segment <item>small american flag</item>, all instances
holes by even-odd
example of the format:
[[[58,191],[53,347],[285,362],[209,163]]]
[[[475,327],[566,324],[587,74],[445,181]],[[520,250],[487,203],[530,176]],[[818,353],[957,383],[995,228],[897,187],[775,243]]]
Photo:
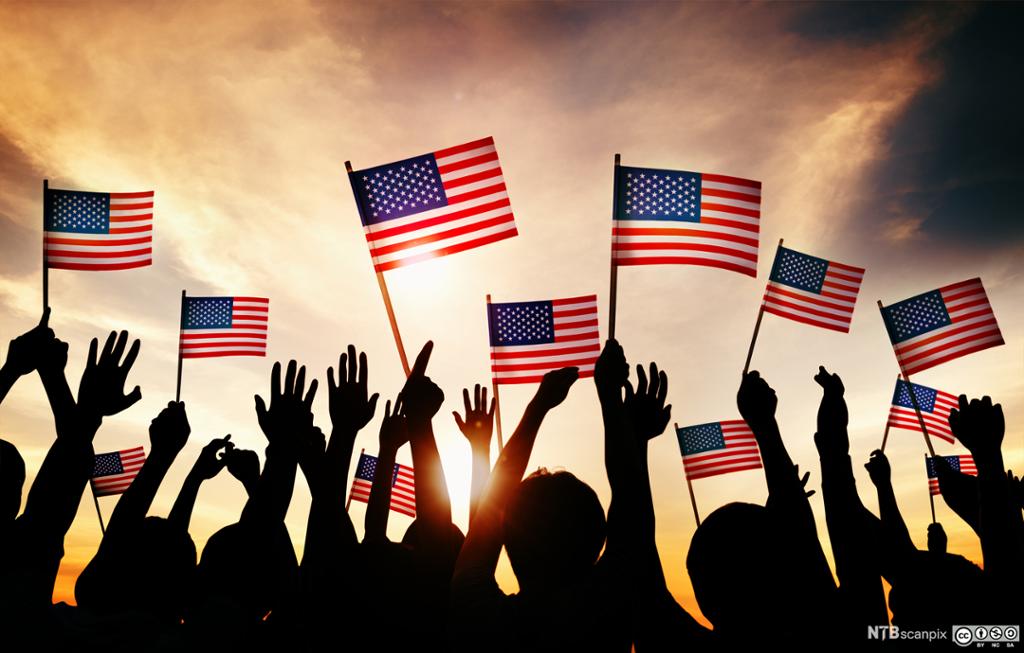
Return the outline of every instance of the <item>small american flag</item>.
[[[129,269],[152,265],[152,243],[153,191],[126,193],[106,193],[51,189],[47,189],[44,198],[44,252],[46,265],[51,268],[96,271]]]
[[[415,488],[415,481],[413,468],[405,465],[395,464],[392,479],[392,490],[389,509],[416,518]],[[367,454],[361,453],[350,494],[351,499],[368,503],[370,496],[373,482],[377,469],[378,458]]]
[[[256,297],[184,297],[182,308],[182,320],[180,336],[180,352],[182,358],[196,358],[230,356],[266,356],[269,299]]]
[[[977,469],[974,461],[972,455],[962,455],[958,456],[943,456],[953,470],[973,476],[977,476]],[[926,468],[929,480],[929,489],[931,495],[937,495],[941,494],[939,484],[937,471],[934,458],[926,457]]]
[[[980,278],[976,278],[940,288],[882,308],[881,312],[898,361],[905,374],[912,374],[971,353],[1005,344]]]
[[[855,304],[865,270],[808,255],[780,246],[776,255],[763,301],[764,311],[803,323],[843,332],[849,332]]]
[[[763,467],[758,448],[754,435],[743,419],[709,423],[677,428],[677,435],[682,455],[685,473],[690,480],[738,471],[755,469]]]
[[[463,251],[515,236],[517,231],[493,138],[487,138],[388,164],[349,173],[375,269],[379,272]]]
[[[910,384],[898,378],[888,418],[888,426],[919,432],[922,430],[910,394],[910,387],[912,387],[923,420],[930,436],[934,436],[952,444],[956,441],[949,425],[949,416],[952,409],[958,407],[958,400],[955,395],[916,384]]]
[[[761,182],[720,175],[682,171],[620,166],[616,168],[616,204],[613,225],[613,261],[616,265],[687,264],[717,267],[756,277],[761,197]]]
[[[488,321],[493,379],[499,384],[528,383],[540,381],[547,372],[567,367],[578,367],[580,377],[593,376],[594,365],[600,353],[596,294],[570,298],[528,302],[492,303],[488,305]]]
[[[142,467],[145,461],[145,455],[143,447],[137,447],[132,449],[95,455],[91,484],[95,496],[103,496],[123,493],[127,489]]]

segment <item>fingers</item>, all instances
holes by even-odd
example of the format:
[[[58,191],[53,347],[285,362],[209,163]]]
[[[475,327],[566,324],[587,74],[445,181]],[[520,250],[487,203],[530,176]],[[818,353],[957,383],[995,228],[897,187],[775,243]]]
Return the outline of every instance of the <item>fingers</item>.
[[[281,396],[281,365],[279,361],[276,361],[272,369],[271,384],[271,401],[273,402],[274,398]]]
[[[468,389],[464,388],[463,390],[463,394],[464,408],[467,416],[472,412],[473,408],[470,402],[469,393]],[[476,388],[479,389],[479,386]]]
[[[489,418],[493,418],[496,408],[496,400],[492,397],[487,414]]]
[[[141,389],[139,386],[135,386],[131,393],[128,394],[120,404],[119,411],[126,409],[141,400],[142,396]]]
[[[481,388],[480,384],[475,384],[474,389],[474,402],[473,404],[474,410],[478,411],[482,409],[481,400]]]
[[[368,404],[368,408],[372,420],[372,415],[375,414],[376,408],[377,403],[379,399],[379,393],[374,393],[370,398]]]
[[[347,347],[347,355],[349,362],[349,366],[347,372],[347,377],[348,383],[355,384],[358,376],[358,359],[354,345],[350,344]]]
[[[624,384],[624,389],[625,399],[627,402],[632,400],[635,395],[634,389],[631,382],[627,379]]]
[[[119,363],[127,345],[128,333],[126,330],[122,330],[119,334],[114,347],[111,353],[112,358],[112,362],[115,366]]]
[[[413,367],[410,373],[410,378],[418,376],[424,376],[433,348],[433,342],[428,340],[418,355],[416,359]]]
[[[453,411],[453,416],[457,425],[460,430],[464,429],[466,424],[460,415],[457,411]]]
[[[113,331],[111,331],[106,340],[100,355],[99,360],[106,360],[110,355],[114,347],[116,341],[117,333]]]
[[[667,398],[668,384],[667,375],[664,371],[660,371],[658,377],[659,382],[656,397],[659,404],[663,404]]]
[[[51,309],[48,305],[44,310],[38,325],[39,327],[44,329],[48,328],[48,324],[51,313]]]
[[[313,401],[318,387],[318,379],[313,379],[310,384],[309,389],[303,402],[304,405],[307,411],[311,410]],[[300,387],[298,396],[301,397],[301,389]],[[304,374],[305,369],[303,366],[302,373]]]
[[[384,416],[385,421],[391,417],[391,402],[392,401],[388,400],[386,402]]]
[[[93,338],[90,343],[90,346],[87,361],[87,367],[96,367],[97,361],[98,338]]]
[[[329,367],[327,371],[327,377],[328,383],[329,393],[332,394],[337,390],[337,384],[335,384],[333,367]]]
[[[126,374],[133,366],[137,358],[141,345],[140,340],[136,339],[132,344],[121,366],[125,373]]]
[[[284,381],[284,385],[282,389],[284,395],[295,395],[295,382],[297,370],[297,364],[295,360],[290,360],[287,366]]]
[[[368,369],[367,358],[365,352],[359,353],[359,365],[358,382],[360,386],[366,387],[368,384]]]
[[[636,393],[640,395],[646,394],[648,385],[648,380],[646,374],[642,365],[638,364],[637,367],[637,382]]]
[[[258,419],[261,425],[264,423],[267,417],[267,410],[266,405],[262,397],[258,395],[254,395],[255,407]]]
[[[486,386],[482,386],[481,389],[480,403],[479,405],[481,410],[485,408],[488,404],[488,389]]]

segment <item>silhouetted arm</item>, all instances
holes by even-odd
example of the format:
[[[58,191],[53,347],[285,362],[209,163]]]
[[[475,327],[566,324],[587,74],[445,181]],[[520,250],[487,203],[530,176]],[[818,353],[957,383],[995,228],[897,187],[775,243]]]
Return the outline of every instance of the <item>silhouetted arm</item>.
[[[548,412],[564,400],[570,387],[578,377],[578,368],[572,367],[546,373],[534,397],[528,405],[520,422],[498,459],[479,504],[475,522],[470,528],[458,558],[452,581],[452,617],[458,624],[457,628],[477,631],[481,629],[480,619],[486,620],[489,613],[489,599],[502,595],[493,577],[503,543],[502,514],[505,506],[519,485],[527,466],[540,426]]]
[[[381,426],[379,437],[379,456],[364,519],[364,543],[378,543],[388,541],[386,532],[389,515],[397,450],[408,441],[408,433],[405,415],[402,413],[401,398],[395,400],[395,407],[392,413],[390,400],[386,403],[384,419]]]
[[[214,478],[227,464],[226,454],[232,447],[229,434],[224,438],[214,439],[204,447],[185,480],[169,515],[168,520],[187,532],[200,487],[204,481]],[[220,451],[224,451],[225,455],[218,458]]]
[[[472,525],[480,497],[490,475],[490,445],[493,428],[496,401],[492,398],[488,407],[487,388],[477,383],[474,388],[473,402],[471,404],[468,389],[463,390],[465,418],[461,417],[457,411],[453,411],[453,416],[458,427],[471,446],[472,467],[469,516]]]
[[[171,465],[187,441],[190,431],[184,403],[171,401],[152,421],[150,427],[151,451],[138,474],[120,498],[110,518],[104,539],[116,537],[126,528],[138,526],[146,516],[158,489]]]
[[[433,346],[432,342],[427,342],[415,362],[401,394],[412,452],[414,472],[416,477],[416,520],[422,527],[420,542],[443,545],[447,540],[451,522],[451,506],[445,478],[432,427],[432,419],[443,403],[444,395],[440,388],[425,374]]]
[[[899,509],[891,481],[891,469],[887,457],[879,450],[875,450],[865,465],[871,479],[876,488],[878,497],[881,533],[882,537],[878,547],[880,554],[879,566],[882,574],[892,584],[897,583],[895,579],[905,567],[908,557],[916,551],[908,529]]]
[[[952,469],[946,462],[944,457],[938,456],[936,460],[936,469],[940,491],[942,498],[949,508],[959,516],[980,536],[979,511],[979,495],[978,478]]]
[[[970,450],[978,471],[979,507],[979,528],[986,576],[1007,587],[1020,585],[1024,580],[1024,558],[1020,553],[1024,548],[1024,518],[1019,507],[1011,496],[1011,484],[1007,479],[1001,449],[1006,425],[1000,404],[993,405],[989,397],[969,401],[962,394],[959,398],[959,408],[951,411],[949,419],[950,426],[956,438]]]
[[[823,366],[814,380],[823,388],[823,396],[819,407],[815,440],[822,468],[822,491],[826,514],[826,520],[835,561],[845,620],[854,630],[875,624],[885,623],[888,618],[876,549],[879,525],[876,519],[863,505],[858,495],[849,454],[848,411],[844,397],[844,388],[839,375],[828,373]]]
[[[281,382],[281,366],[279,362],[274,364],[271,380],[271,398],[269,408],[260,395],[255,397],[257,415],[260,426],[268,440],[265,465],[259,480],[242,513],[241,521],[275,525],[283,522],[293,493],[299,455],[305,442],[313,437],[314,430],[311,406],[316,391],[317,381],[311,380],[308,393],[305,393],[305,367],[296,370],[297,364],[293,359],[288,365],[283,388]]]

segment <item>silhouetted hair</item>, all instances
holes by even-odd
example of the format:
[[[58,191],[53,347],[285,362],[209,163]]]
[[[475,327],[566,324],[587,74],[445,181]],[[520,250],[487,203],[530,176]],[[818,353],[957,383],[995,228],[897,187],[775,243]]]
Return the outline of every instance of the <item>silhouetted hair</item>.
[[[522,481],[506,507],[503,524],[505,544],[511,564],[521,586],[525,588],[534,584],[571,580],[579,577],[593,567],[605,542],[606,524],[604,511],[594,490],[569,472],[560,471],[553,474],[541,469]]]
[[[790,601],[792,592],[800,592],[802,588],[786,589],[796,580],[786,577],[792,567],[788,563],[784,540],[786,533],[778,533],[766,507],[745,503],[731,503],[714,511],[699,526],[691,541],[686,563],[698,604],[717,632],[740,637],[742,628],[773,619],[781,610],[792,610],[795,606]]]
[[[23,489],[26,474],[24,460],[15,446],[8,441],[0,439],[0,525],[15,521],[20,509]]]
[[[196,566],[196,548],[189,534],[176,525],[161,517],[146,517],[139,525],[117,534],[117,539],[103,546],[79,577],[74,591],[79,605],[99,612],[119,612],[142,611],[175,624],[180,620],[193,579]]]

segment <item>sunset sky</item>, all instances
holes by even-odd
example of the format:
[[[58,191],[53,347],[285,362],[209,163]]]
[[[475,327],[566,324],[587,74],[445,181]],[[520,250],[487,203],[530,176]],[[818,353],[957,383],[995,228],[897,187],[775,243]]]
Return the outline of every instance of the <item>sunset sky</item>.
[[[329,432],[324,371],[350,341],[369,353],[371,389],[393,398],[404,380],[343,164],[369,167],[493,135],[501,160],[520,236],[487,247],[389,272],[386,276],[410,357],[427,338],[436,342],[429,373],[447,394],[435,424],[457,525],[467,525],[470,451],[449,413],[461,407],[461,387],[490,379],[484,298],[511,301],[598,294],[606,333],[613,153],[621,152],[624,164],[719,173],[763,181],[759,278],[693,266],[624,267],[619,274],[617,334],[632,362],[655,360],[669,373],[673,421],[683,425],[738,418],[734,395],[776,244],[868,269],[849,335],[766,316],[753,362],[780,394],[778,416],[789,452],[816,489],[821,479],[812,437],[819,390],[811,378],[821,363],[844,377],[851,414],[851,452],[863,501],[875,511],[876,497],[862,464],[881,440],[897,368],[875,301],[891,302],[980,275],[1008,344],[924,371],[914,380],[952,393],[991,394],[1006,410],[1006,466],[1024,472],[1024,305],[1024,225],[1017,203],[1022,184],[1019,68],[1023,11],[1016,5],[920,5],[592,3],[26,2],[0,3],[0,333],[4,342],[33,326],[40,313],[41,185],[94,191],[155,191],[153,267],[106,273],[50,272],[51,326],[72,348],[67,374],[76,388],[91,337],[124,327],[144,343],[129,383],[142,385],[143,401],[103,425],[94,442],[99,452],[148,444],[147,424],[174,395],[180,293],[270,297],[269,357],[185,361],[183,392],[193,433],[156,499],[152,514],[166,515],[202,444],[229,432],[237,445],[264,451],[251,396],[268,391],[271,362],[296,358],[320,376],[316,423]],[[597,398],[591,380],[581,380],[545,423],[529,466],[570,469],[608,501]],[[651,473],[658,520],[658,543],[670,588],[684,607],[699,616],[684,564],[694,525],[675,435],[668,432],[651,444]],[[55,435],[39,379],[23,378],[0,408],[0,435],[22,451],[31,481]],[[921,435],[893,430],[888,448],[899,502],[916,543],[924,548],[930,515]],[[197,545],[239,516],[245,492],[226,472],[203,487],[191,526]],[[73,600],[73,580],[95,551],[101,534],[88,490],[70,534],[54,600]],[[764,502],[767,490],[760,470],[695,481],[702,516],[730,501]],[[981,562],[977,538],[937,497],[936,514],[950,535],[950,550]],[[505,386],[501,395],[506,434],[512,431],[534,386]],[[300,479],[286,523],[300,552],[310,495]],[[355,446],[376,454],[381,410]],[[811,499],[823,543],[831,557],[820,493]],[[388,535],[399,540],[411,520],[392,512]],[[508,592],[517,586],[505,560],[498,579]],[[361,533],[365,506],[354,503],[350,515]],[[968,453],[936,439],[939,454]],[[107,517],[117,499],[102,498]]]

